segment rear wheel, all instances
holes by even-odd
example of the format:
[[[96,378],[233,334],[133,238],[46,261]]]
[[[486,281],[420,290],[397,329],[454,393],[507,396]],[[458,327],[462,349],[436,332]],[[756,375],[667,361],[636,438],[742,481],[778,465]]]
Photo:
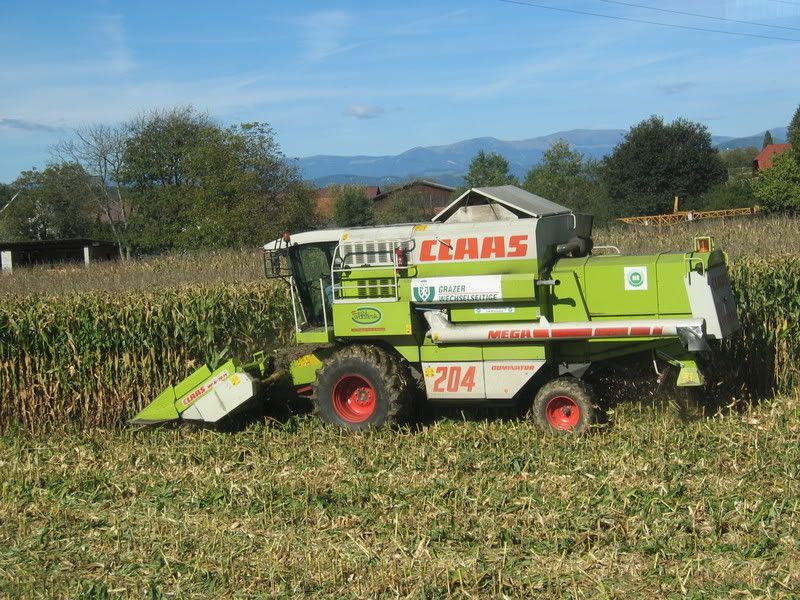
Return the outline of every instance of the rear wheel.
[[[535,396],[531,410],[532,415],[538,427],[547,433],[562,434],[581,434],[586,432],[591,426],[597,422],[598,408],[593,390],[590,385],[573,377],[568,376],[555,379],[543,385]]]
[[[361,430],[399,423],[406,417],[410,407],[412,395],[409,384],[410,376],[399,359],[381,348],[364,345],[353,345],[342,348],[325,360],[318,374],[312,397],[315,411],[323,421],[351,430]]]

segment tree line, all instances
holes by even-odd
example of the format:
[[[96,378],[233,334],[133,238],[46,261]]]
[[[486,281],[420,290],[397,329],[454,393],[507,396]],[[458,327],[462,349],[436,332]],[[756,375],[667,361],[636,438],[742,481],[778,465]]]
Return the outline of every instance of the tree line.
[[[171,109],[147,112],[119,126],[93,125],[77,130],[74,136],[53,147],[53,161],[43,170],[23,171],[11,185],[0,185],[0,239],[31,240],[83,237],[108,238],[118,243],[123,253],[253,246],[278,237],[282,231],[301,231],[329,225],[350,226],[426,221],[435,207],[412,190],[399,190],[375,209],[363,186],[336,186],[332,223],[322,223],[316,208],[317,192],[282,153],[269,124],[256,122],[223,127],[190,106]],[[513,184],[572,209],[593,214],[599,224],[620,216],[666,213],[672,211],[674,195],[681,197],[684,210],[708,210],[759,205],[767,211],[800,212],[800,106],[789,123],[790,150],[775,157],[773,168],[753,174],[752,163],[758,151],[753,147],[719,152],[713,145],[706,126],[681,118],[669,123],[654,115],[634,126],[608,156],[601,160],[585,157],[561,139],[554,142],[520,182],[510,174],[508,161],[502,156],[481,151],[473,158],[465,178],[465,187],[454,192],[454,198],[466,188]],[[772,144],[772,136],[766,132],[763,145]]]
[[[789,127],[789,140],[793,149],[776,157],[772,169],[753,174],[753,162],[760,149],[753,146],[720,151],[713,146],[710,133],[704,125],[680,118],[670,123],[655,115],[635,125],[609,155],[602,160],[586,157],[563,140],[555,140],[544,153],[541,161],[530,169],[521,181],[510,173],[510,165],[502,155],[480,151],[471,161],[463,187],[454,192],[453,199],[469,188],[511,184],[578,211],[594,214],[596,223],[606,223],[616,217],[667,213],[673,210],[675,196],[681,197],[681,208],[688,210],[717,210],[758,205],[766,211],[799,212],[800,207],[800,106]],[[419,221],[430,217],[431,211],[412,195],[399,192],[375,211],[364,187],[341,186],[335,190],[334,222],[343,226],[382,224]],[[766,131],[761,148],[773,143],[772,134]]]
[[[249,246],[276,238],[282,231],[311,229],[317,224],[315,208],[316,189],[302,180],[296,167],[286,160],[269,125],[257,122],[222,127],[191,106],[148,112],[118,126],[94,125],[77,130],[74,136],[53,148],[53,161],[43,170],[24,171],[12,184],[0,190],[0,207],[18,193],[0,219],[0,238],[15,240],[37,240],[83,237],[109,238],[118,243],[123,253]]]
[[[704,125],[680,118],[670,123],[655,115],[634,126],[608,156],[600,160],[585,157],[563,140],[555,141],[544,154],[542,161],[530,169],[521,183],[509,173],[509,164],[501,155],[480,152],[473,161],[465,178],[466,187],[510,184],[520,185],[531,192],[579,211],[590,212],[601,222],[619,216],[671,213],[675,196],[680,196],[684,210],[714,210],[759,205],[767,211],[800,212],[800,106],[789,124],[790,150],[775,157],[773,168],[753,174],[753,163],[759,149],[751,147],[720,151],[713,146],[710,133]],[[772,143],[772,135],[766,132],[762,147]]]

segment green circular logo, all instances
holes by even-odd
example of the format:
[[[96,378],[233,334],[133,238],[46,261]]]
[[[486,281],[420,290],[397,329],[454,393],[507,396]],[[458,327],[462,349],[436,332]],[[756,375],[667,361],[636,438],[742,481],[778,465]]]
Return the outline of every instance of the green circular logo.
[[[630,285],[634,287],[640,287],[643,283],[643,277],[641,272],[636,271],[629,273],[629,281]]]
[[[352,311],[351,316],[353,322],[360,325],[370,325],[378,323],[382,318],[382,314],[379,309],[372,307],[358,307]]]

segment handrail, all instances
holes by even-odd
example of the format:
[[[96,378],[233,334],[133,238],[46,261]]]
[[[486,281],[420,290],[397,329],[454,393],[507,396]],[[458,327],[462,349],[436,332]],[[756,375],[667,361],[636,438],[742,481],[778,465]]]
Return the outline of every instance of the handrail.
[[[326,301],[324,289],[324,282],[322,276],[319,280],[320,286],[320,291],[322,303],[322,308],[324,327],[326,336],[328,332],[328,325],[326,305]]]
[[[364,298],[346,298],[342,296],[342,291],[346,289],[357,292],[364,291],[371,302],[384,302],[397,301],[399,297],[399,269],[407,269],[409,265],[398,266],[397,261],[397,249],[402,248],[409,250],[408,246],[414,243],[413,238],[403,238],[374,241],[366,241],[360,240],[340,242],[335,248],[331,265],[331,278],[334,303],[356,303],[364,301]],[[346,273],[385,270],[392,269],[391,281],[384,283],[369,283],[353,282],[355,285],[341,286],[341,276],[337,281],[336,273]],[[356,265],[348,265],[346,259],[352,255],[371,255],[375,256],[388,255],[391,260],[385,261],[377,261]],[[370,297],[369,290],[375,288],[391,290],[392,296],[384,296]],[[371,245],[372,249],[366,250],[366,245]],[[387,278],[373,278],[377,279],[389,279]]]

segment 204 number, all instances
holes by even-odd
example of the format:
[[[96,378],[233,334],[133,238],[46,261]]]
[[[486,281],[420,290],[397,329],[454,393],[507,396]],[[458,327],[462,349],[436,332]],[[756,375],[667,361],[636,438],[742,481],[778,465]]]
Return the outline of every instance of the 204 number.
[[[476,373],[476,366],[471,366],[464,368],[460,366],[437,366],[436,372],[437,377],[434,382],[433,387],[433,392],[438,393],[455,393],[462,391],[472,392],[476,385],[475,379]]]

